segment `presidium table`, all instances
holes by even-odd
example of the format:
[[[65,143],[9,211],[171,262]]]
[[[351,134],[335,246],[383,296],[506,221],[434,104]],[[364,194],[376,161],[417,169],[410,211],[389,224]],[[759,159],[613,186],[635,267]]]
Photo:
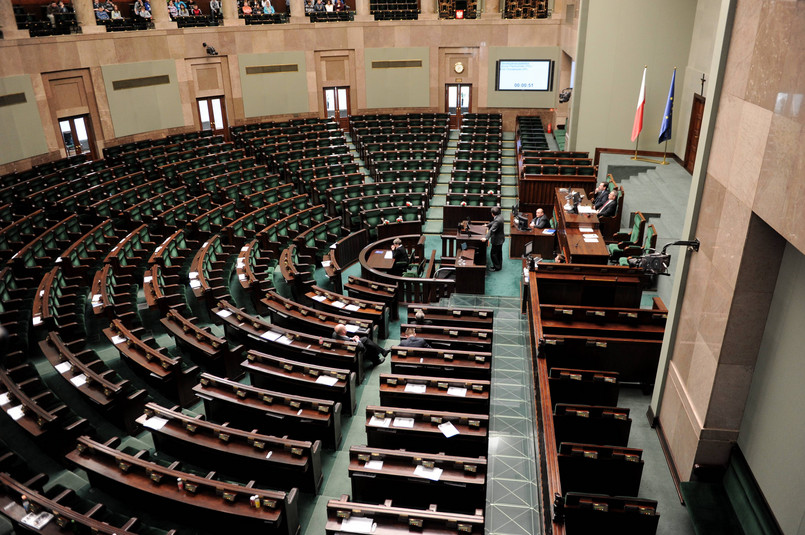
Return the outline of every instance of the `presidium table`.
[[[565,254],[568,263],[585,264],[607,264],[609,259],[609,252],[599,229],[599,222],[597,214],[590,201],[585,195],[581,188],[575,188],[571,191],[579,192],[583,200],[579,205],[577,214],[570,213],[564,209],[566,194],[560,192],[560,188],[555,188],[554,212],[557,226],[556,233],[561,251]]]

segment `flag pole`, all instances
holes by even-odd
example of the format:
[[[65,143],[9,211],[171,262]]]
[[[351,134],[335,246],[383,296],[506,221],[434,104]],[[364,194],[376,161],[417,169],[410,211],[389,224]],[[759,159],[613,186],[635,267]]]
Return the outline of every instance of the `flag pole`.
[[[667,165],[670,163],[666,161],[667,149],[667,142],[668,140],[666,138],[664,145],[663,159],[661,163],[661,165]]]

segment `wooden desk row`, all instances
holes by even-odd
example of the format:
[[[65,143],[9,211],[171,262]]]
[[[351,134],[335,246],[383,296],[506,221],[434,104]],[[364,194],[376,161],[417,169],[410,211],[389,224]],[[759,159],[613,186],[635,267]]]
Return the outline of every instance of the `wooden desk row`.
[[[178,460],[167,467],[146,459],[145,450],[132,455],[116,448],[119,438],[102,443],[85,436],[79,438],[77,447],[66,456],[69,461],[86,471],[93,487],[119,489],[153,507],[168,507],[176,513],[181,512],[187,521],[205,529],[235,529],[257,530],[286,535],[298,535],[299,525],[297,505],[298,493],[296,489],[286,492],[263,489],[255,486],[254,480],[246,485],[228,482],[216,477],[213,471],[205,476],[181,470]],[[256,506],[253,497],[259,497],[260,507]]]

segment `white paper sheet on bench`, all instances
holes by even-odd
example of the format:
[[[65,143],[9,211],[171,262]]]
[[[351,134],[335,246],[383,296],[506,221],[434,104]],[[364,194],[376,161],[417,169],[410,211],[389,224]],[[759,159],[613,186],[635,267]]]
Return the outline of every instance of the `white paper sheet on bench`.
[[[448,395],[459,397],[466,397],[467,392],[467,388],[461,387],[448,387],[447,392]]]
[[[439,481],[443,471],[440,467],[426,468],[422,465],[418,465],[414,470],[414,475],[425,478],[435,481]]]
[[[66,362],[62,362],[55,366],[56,371],[60,373],[61,374],[67,373],[71,368],[71,363],[68,361],[64,361]]]
[[[347,519],[343,519],[341,525],[341,530],[352,533],[369,534],[373,532],[376,526],[372,518],[362,517],[354,517],[354,516]]]
[[[360,310],[360,306],[359,308],[358,306],[353,304],[348,304],[350,305],[345,306],[345,310],[352,311],[356,311]]]
[[[416,393],[425,393],[427,390],[427,385],[421,384],[407,383],[404,390],[405,392]]]
[[[144,421],[143,426],[151,429],[158,430],[162,429],[168,422],[167,419],[155,416],[153,416]]]
[[[393,252],[391,251],[386,251],[384,255],[384,258],[387,259],[392,259],[393,257]]]
[[[219,317],[224,318],[228,317],[232,315],[232,312],[229,310],[223,309],[225,310],[218,310],[216,313]]]
[[[322,302],[326,300],[326,297],[322,295],[316,295],[312,296],[312,299],[319,302]]]
[[[122,336],[117,335],[111,338],[111,340],[114,345],[118,345],[119,344],[124,343],[128,340],[126,338]]]
[[[395,417],[393,423],[393,427],[411,428],[415,427],[414,426],[415,421],[413,418],[399,417]]]
[[[452,422],[448,422],[443,423],[438,426],[439,430],[443,433],[446,438],[449,438],[458,434],[459,432]]]
[[[373,460],[366,462],[364,466],[366,469],[375,470],[382,470],[384,464],[382,460]]]
[[[70,378],[70,382],[75,386],[79,388],[87,383],[87,379],[86,375],[82,374]]]
[[[324,384],[328,386],[332,386],[336,384],[339,380],[335,377],[330,376],[326,375],[321,375],[319,376],[318,376],[315,382],[320,384]]]
[[[8,409],[7,413],[14,421],[18,420],[24,416],[23,405],[19,405]]]
[[[372,416],[369,423],[370,426],[378,427],[382,427],[386,428],[390,426],[392,421],[390,418],[379,418]]]
[[[10,394],[8,393],[2,393],[4,394],[0,394],[0,405],[5,405],[9,403],[10,403]]]
[[[345,324],[345,328],[347,332],[353,333],[358,331],[359,327],[357,325]]]
[[[260,337],[271,341],[275,341],[281,336],[280,334],[270,330],[268,330],[261,334]]]
[[[579,231],[583,233],[592,233],[593,231],[592,227],[579,227]]]

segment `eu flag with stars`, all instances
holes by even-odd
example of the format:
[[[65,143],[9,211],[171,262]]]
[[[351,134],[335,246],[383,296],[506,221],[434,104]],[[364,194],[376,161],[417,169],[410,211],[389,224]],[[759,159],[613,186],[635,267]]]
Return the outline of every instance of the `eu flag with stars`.
[[[676,68],[674,68],[667,101],[661,126],[659,136],[658,143],[668,140],[672,137],[673,102],[674,98],[674,92]]]

